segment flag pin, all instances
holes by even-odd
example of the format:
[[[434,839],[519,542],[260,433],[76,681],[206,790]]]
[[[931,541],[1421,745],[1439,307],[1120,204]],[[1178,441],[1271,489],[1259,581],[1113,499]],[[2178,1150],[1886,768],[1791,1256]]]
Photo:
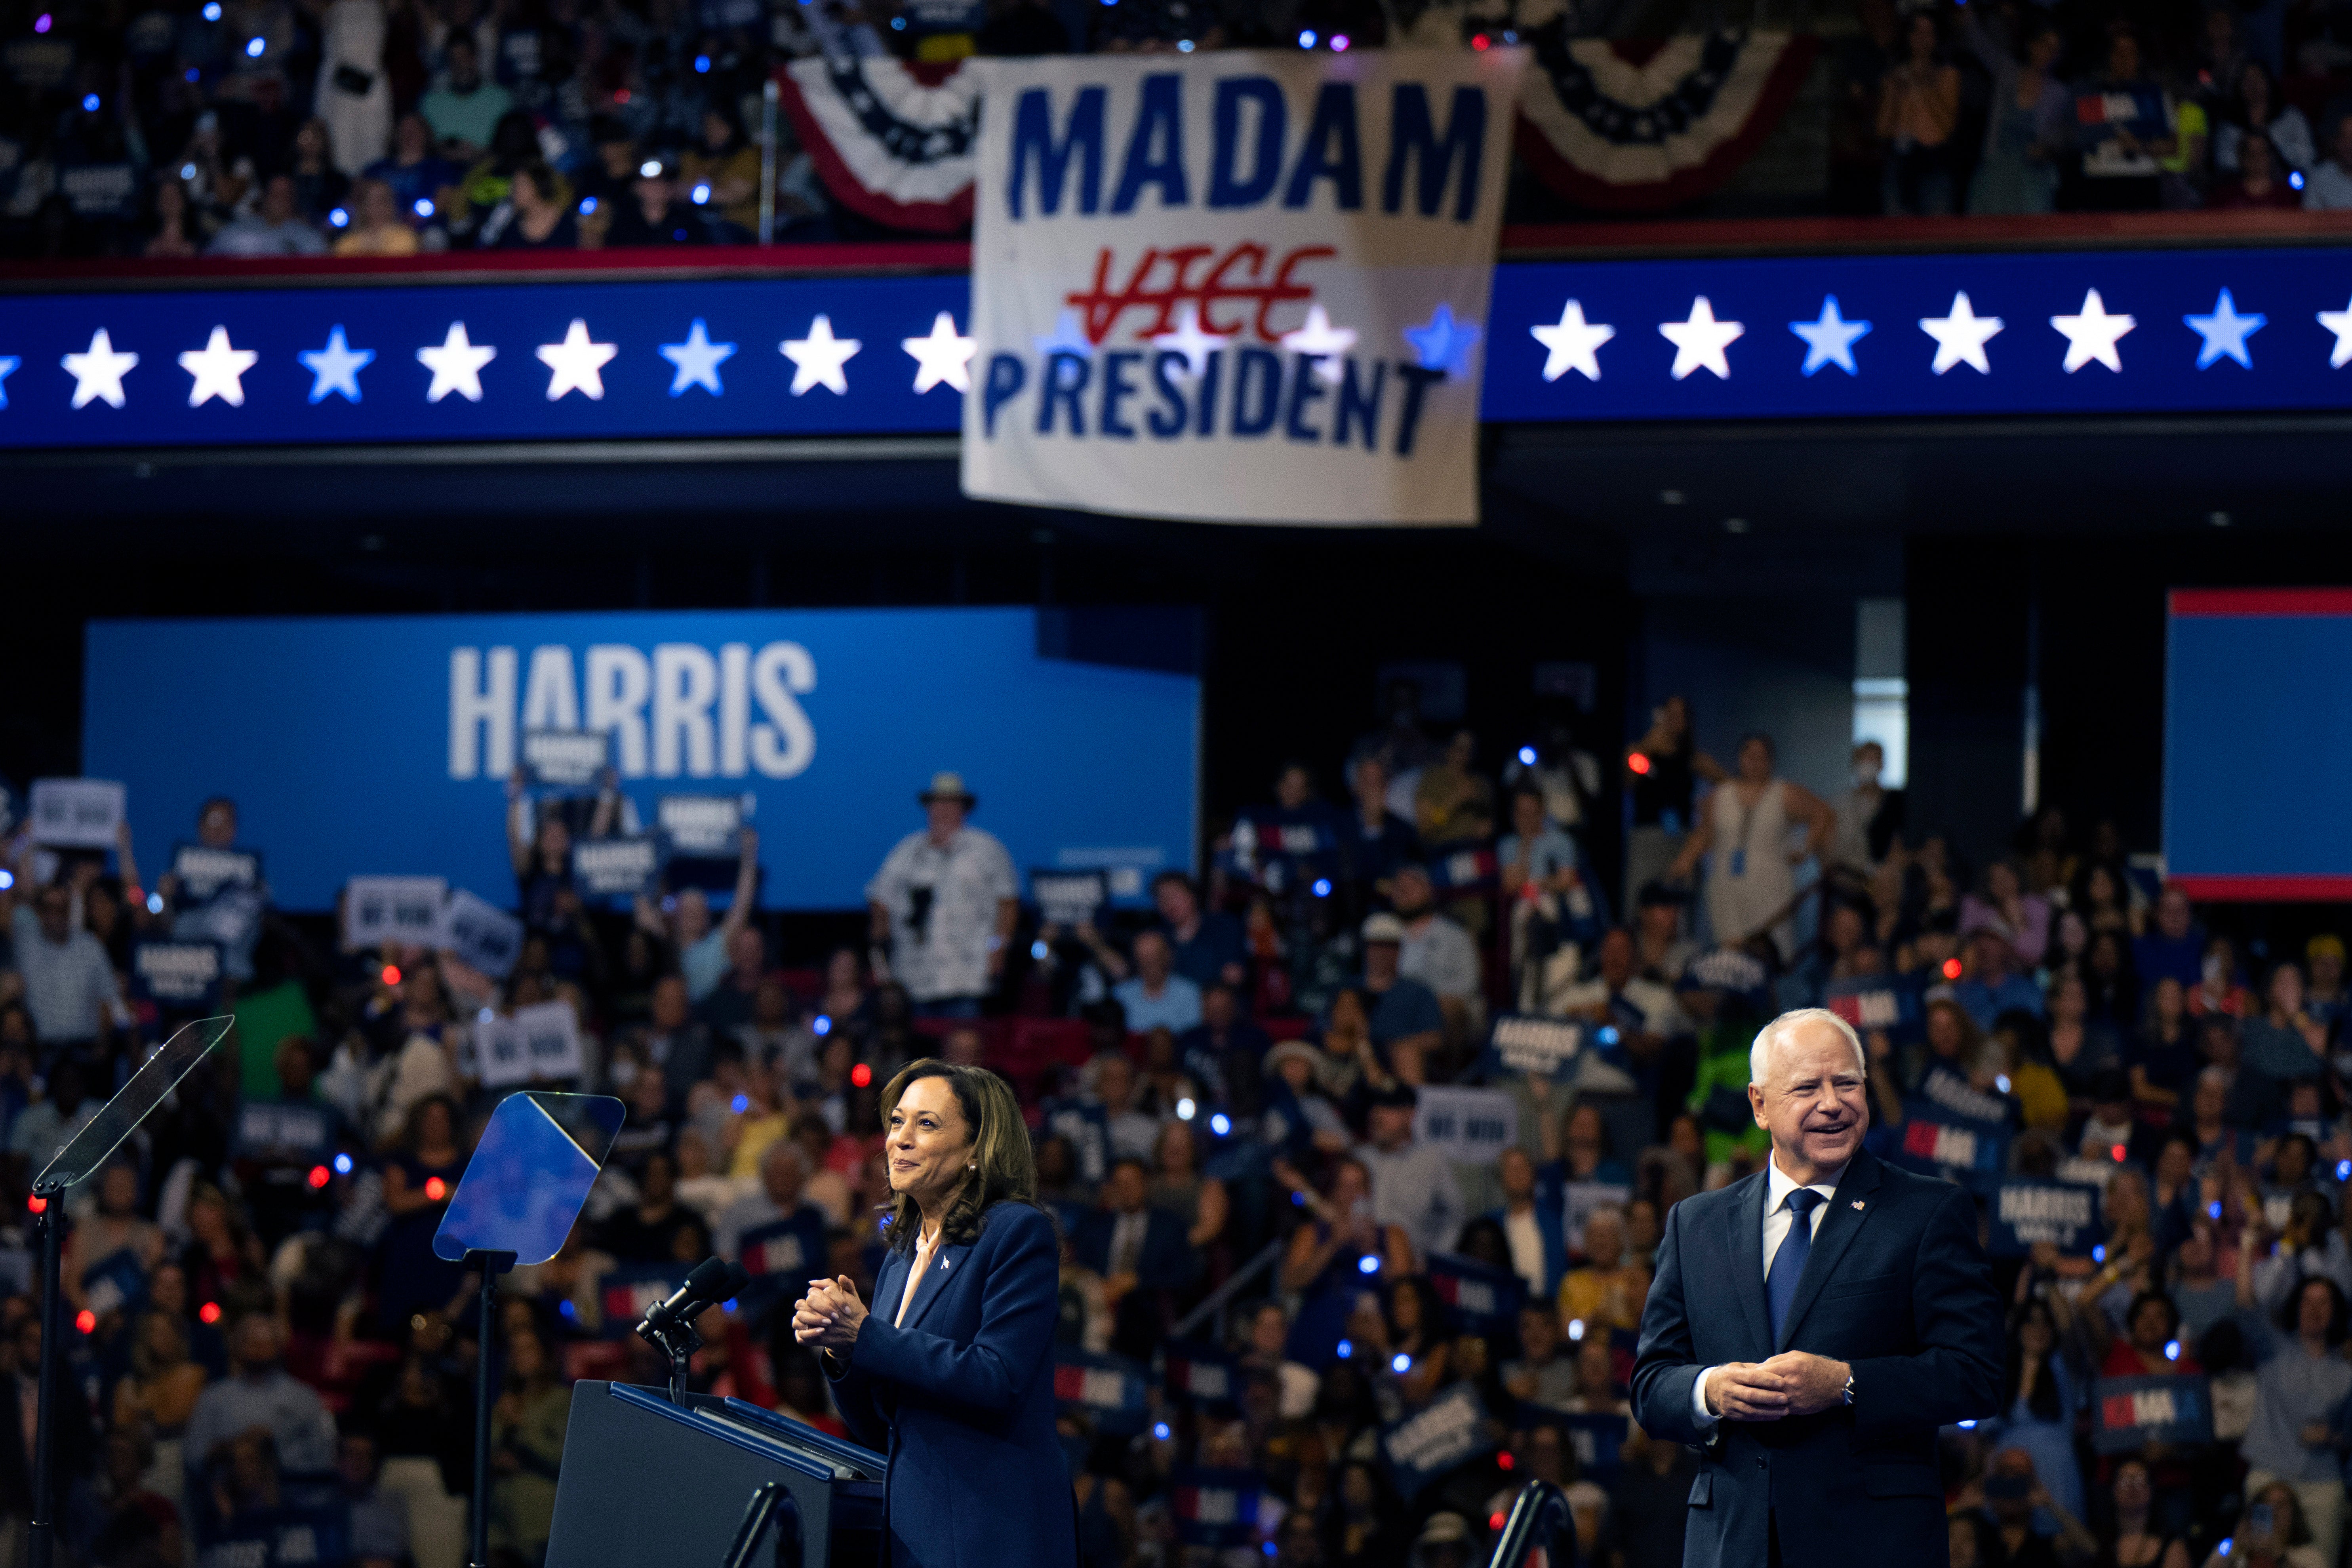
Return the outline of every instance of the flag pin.
[[[952,1268],[952,1259],[941,1259],[941,1265],[942,1271]],[[1860,1206],[1858,1202],[1856,1207]]]
[[[1853,1207],[1856,1210],[1861,1210],[1864,1208],[1864,1200],[1856,1199],[1853,1201]]]

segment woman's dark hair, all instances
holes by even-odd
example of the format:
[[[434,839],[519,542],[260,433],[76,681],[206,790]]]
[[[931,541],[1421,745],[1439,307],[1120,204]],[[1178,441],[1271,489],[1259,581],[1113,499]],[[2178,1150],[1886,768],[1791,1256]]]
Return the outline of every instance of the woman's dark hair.
[[[1419,1349],[1425,1351],[1430,1344],[1448,1337],[1444,1305],[1425,1276],[1407,1275],[1393,1280],[1383,1305],[1383,1313],[1392,1336],[1397,1332],[1393,1306],[1398,1298],[1410,1293],[1415,1298],[1420,1312]]]
[[[940,1078],[947,1080],[970,1131],[972,1171],[958,1189],[942,1220],[941,1244],[961,1245],[977,1238],[984,1212],[998,1202],[1013,1201],[1035,1206],[1036,1171],[1028,1131],[1013,1091],[1002,1078],[985,1068],[958,1065],[927,1058],[913,1062],[895,1075],[882,1091],[879,1119],[887,1138],[890,1118],[909,1087],[920,1079]],[[886,1207],[886,1244],[902,1254],[914,1250],[921,1215],[913,1198],[901,1193]]]
[[[1499,1222],[1490,1216],[1482,1215],[1465,1224],[1457,1239],[1455,1250],[1463,1256],[1507,1270],[1513,1267],[1507,1234]]]
[[[2315,1286],[2326,1289],[2330,1307],[2329,1318],[2325,1335],[2325,1343],[2332,1349],[2342,1344],[2352,1328],[2352,1307],[2340,1287],[2331,1279],[2323,1275],[2305,1276],[2282,1304],[2277,1316],[2278,1325],[2289,1335],[2298,1334],[2301,1303],[2305,1292]]]
[[[2166,1315],[2168,1341],[2177,1336],[2180,1322],[2179,1310],[2168,1295],[2159,1290],[2148,1289],[2141,1291],[2133,1297],[2124,1319],[2127,1330],[2137,1323],[2143,1310],[2151,1303],[2160,1307]]]
[[[537,128],[530,112],[513,109],[499,117],[492,132],[490,152],[493,163],[509,169],[518,168],[538,156],[539,145]]]
[[[518,182],[527,182],[541,201],[554,204],[559,198],[558,177],[551,166],[542,161],[535,159],[519,169],[515,176]]]
[[[2062,1420],[2065,1414],[2055,1375],[2057,1343],[2056,1325],[2048,1307],[2039,1300],[2030,1300],[2011,1314],[2008,1332],[2008,1348],[2001,1413],[2005,1415],[2014,1405],[2029,1353],[2022,1345],[2022,1330],[2036,1315],[2051,1329],[2053,1343],[2035,1357],[2036,1377],[2027,1405],[2035,1417],[2047,1421]]]

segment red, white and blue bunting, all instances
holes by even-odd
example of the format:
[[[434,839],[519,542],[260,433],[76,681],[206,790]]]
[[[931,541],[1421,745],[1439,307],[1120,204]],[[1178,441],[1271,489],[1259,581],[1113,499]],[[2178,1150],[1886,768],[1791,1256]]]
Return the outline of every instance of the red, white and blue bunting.
[[[845,56],[799,60],[777,72],[782,103],[833,199],[875,222],[897,228],[930,233],[953,233],[971,222],[979,93],[978,77],[960,70],[961,61],[935,64]]]
[[[1779,123],[1817,54],[1817,40],[1807,35],[1729,31],[1655,40],[1569,40],[1559,22],[1536,34],[1522,89],[1516,147],[1545,185],[1581,205],[1613,211],[1656,210],[1702,197],[1720,186]],[[970,221],[979,82],[957,62],[935,65],[847,57],[801,60],[779,73],[785,106],[834,199],[876,222],[921,232],[953,232]]]
[[[1587,206],[1617,211],[1661,209],[1704,196],[1721,185],[1779,123],[1813,61],[1818,41],[1810,36],[1732,30],[1672,37],[1661,43],[1566,38],[1564,24],[1555,22],[1532,37],[1531,68],[1523,78],[1517,149],[1532,172],[1555,193]]]

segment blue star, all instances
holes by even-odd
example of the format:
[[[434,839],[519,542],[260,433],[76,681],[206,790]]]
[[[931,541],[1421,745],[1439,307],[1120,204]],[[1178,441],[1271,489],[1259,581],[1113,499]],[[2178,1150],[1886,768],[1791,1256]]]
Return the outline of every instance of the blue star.
[[[713,343],[708,339],[706,322],[701,317],[693,320],[684,342],[658,346],[658,353],[674,365],[676,372],[667,395],[676,398],[690,388],[698,384],[714,396],[724,395],[718,366],[735,353],[738,346],[734,342]]]
[[[307,399],[313,406],[338,393],[355,405],[362,400],[356,375],[376,358],[374,351],[363,349],[354,350],[348,346],[344,327],[339,323],[332,328],[325,349],[299,353],[297,357],[314,375],[314,383]]]
[[[18,368],[21,363],[20,357],[0,355],[0,410],[8,406],[5,385],[5,378]]]
[[[1065,308],[1058,312],[1054,331],[1049,334],[1033,338],[1034,346],[1040,354],[1049,359],[1057,354],[1072,355],[1081,359],[1091,359],[1095,347],[1086,335],[1075,310]]]
[[[1449,304],[1440,302],[1428,324],[1402,329],[1402,336],[1414,350],[1423,369],[1444,370],[1450,377],[1460,378],[1467,374],[1466,358],[1483,332],[1479,326],[1456,321]]]
[[[1859,374],[1852,352],[1853,344],[1872,330],[1868,321],[1849,321],[1842,318],[1836,296],[1825,295],[1821,313],[1815,321],[1790,321],[1790,330],[1806,342],[1809,348],[1801,370],[1809,378],[1825,364],[1834,364],[1851,376]]]
[[[2200,372],[2226,356],[2248,370],[2252,367],[2246,339],[2267,323],[2265,314],[2239,315],[2231,293],[2226,288],[2220,291],[2212,314],[2183,316],[2184,323],[2201,335],[2202,341],[2196,365]]]

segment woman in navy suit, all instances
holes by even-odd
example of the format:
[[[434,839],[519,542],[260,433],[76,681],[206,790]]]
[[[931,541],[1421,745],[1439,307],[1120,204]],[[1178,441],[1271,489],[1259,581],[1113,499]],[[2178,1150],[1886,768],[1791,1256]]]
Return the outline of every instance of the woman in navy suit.
[[[885,1535],[886,1568],[1055,1568],[1076,1561],[1075,1520],[1066,1459],[1056,1436],[1052,1355],[1059,1279],[1059,1247],[1053,1222],[1035,1202],[1032,1147],[1016,1101],[1003,1079],[983,1069],[924,1058],[901,1070],[886,1087],[881,1101],[892,1205],[883,1222],[889,1245],[869,1312],[848,1277],[815,1281],[793,1310],[796,1340],[822,1349],[842,1416],[858,1440],[888,1454]]]

